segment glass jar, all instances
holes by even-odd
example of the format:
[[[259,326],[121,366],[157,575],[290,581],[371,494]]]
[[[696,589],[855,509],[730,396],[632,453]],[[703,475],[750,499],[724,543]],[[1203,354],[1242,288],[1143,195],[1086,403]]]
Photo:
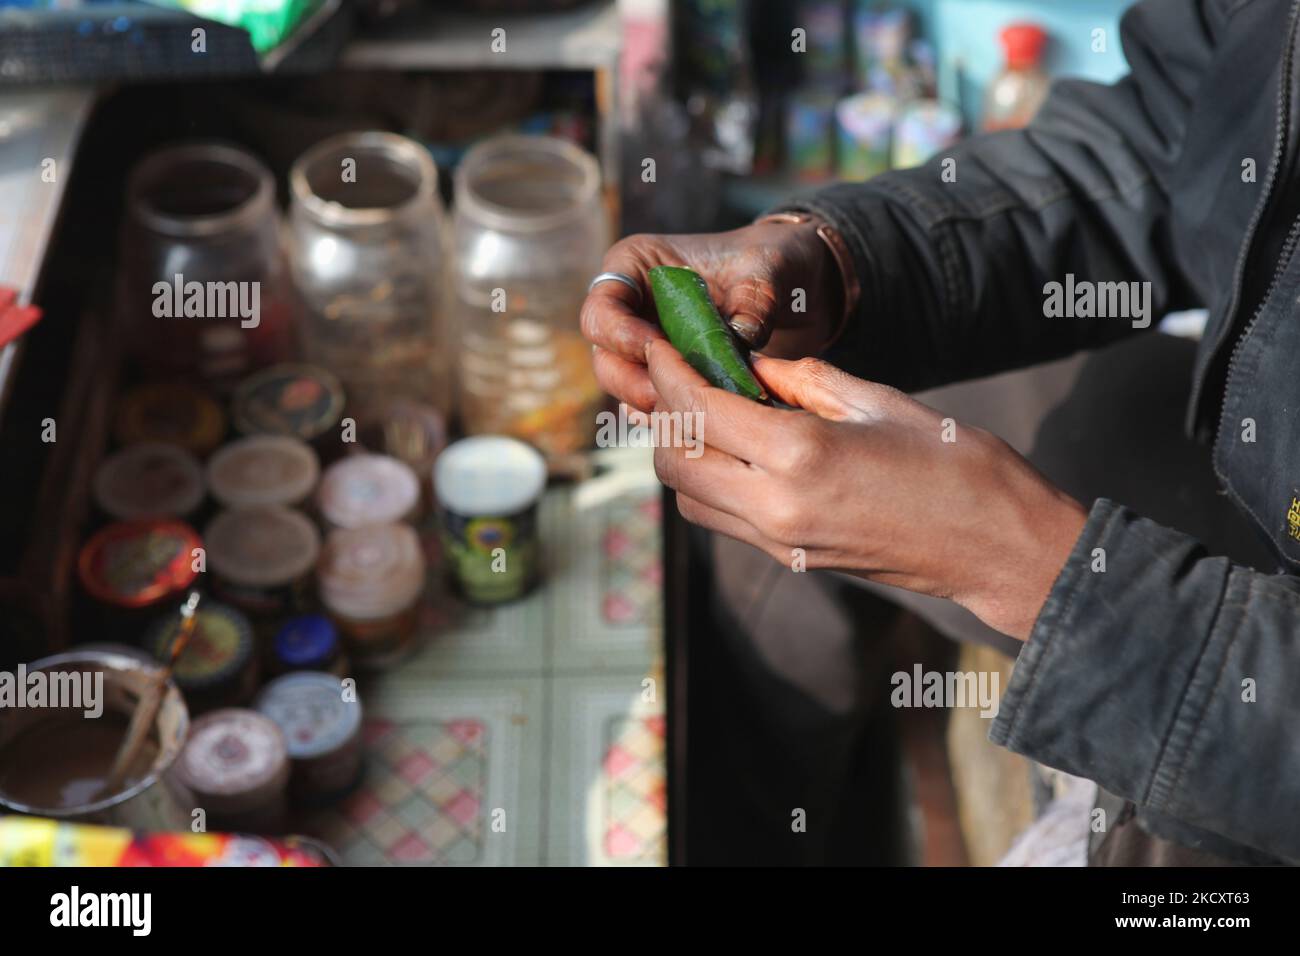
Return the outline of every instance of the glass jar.
[[[165,148],[149,155],[134,168],[129,179],[118,293],[118,309],[134,355],[149,373],[187,378],[197,376],[223,391],[254,369],[292,357],[296,345],[272,174],[255,156],[233,147],[210,142]]]
[[[466,432],[503,434],[526,440],[552,458],[582,450],[594,439],[596,411],[604,399],[592,371],[590,348],[579,333],[579,314],[589,281],[598,270],[608,239],[607,218],[600,200],[600,172],[595,158],[569,142],[547,137],[510,135],[488,140],[468,151],[456,172],[454,228],[457,269],[457,306],[461,345],[459,407]]]
[[[341,378],[351,414],[360,420],[371,417],[396,395],[423,401],[446,413],[452,404],[451,363],[443,332],[445,215],[438,189],[437,169],[424,146],[403,137],[385,132],[360,132],[331,137],[308,150],[294,164],[290,173],[291,262],[294,279],[305,313],[304,336],[309,357]]]

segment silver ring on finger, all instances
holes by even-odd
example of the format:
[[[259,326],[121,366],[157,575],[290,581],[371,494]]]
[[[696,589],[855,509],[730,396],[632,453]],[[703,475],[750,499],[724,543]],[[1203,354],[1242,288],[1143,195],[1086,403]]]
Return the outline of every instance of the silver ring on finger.
[[[632,277],[622,273],[621,272],[603,272],[595,276],[591,281],[588,288],[588,294],[600,283],[610,281],[618,282],[630,288],[636,295],[636,307],[640,307],[643,295],[640,284]]]

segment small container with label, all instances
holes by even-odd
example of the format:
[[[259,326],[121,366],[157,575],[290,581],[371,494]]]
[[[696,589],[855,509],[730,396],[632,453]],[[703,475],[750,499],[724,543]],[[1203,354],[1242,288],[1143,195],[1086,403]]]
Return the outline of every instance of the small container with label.
[[[539,581],[541,556],[538,538],[537,506],[546,484],[546,464],[542,456],[527,444],[505,436],[477,436],[452,444],[440,456],[435,467],[434,487],[442,512],[442,538],[452,587],[471,604],[491,605],[522,598]]]
[[[148,518],[189,518],[196,512],[204,499],[205,489],[202,468],[195,456],[181,447],[157,442],[142,442],[128,446],[105,460],[95,474],[93,485],[94,498],[100,510],[111,518],[121,520]]]
[[[258,665],[252,626],[247,618],[233,607],[210,601],[202,604],[198,610],[193,635],[174,666],[172,676],[183,695],[192,715],[223,707],[245,706],[254,696],[258,682]],[[182,625],[180,615],[171,615],[157,622],[145,640],[157,660],[163,660]]]
[[[405,656],[415,645],[420,599],[425,588],[426,564],[416,531],[407,525],[391,524],[334,530],[326,538],[318,568],[319,596],[338,628],[349,658],[359,668],[385,667]]]
[[[232,419],[235,430],[245,436],[263,434],[296,437],[311,444],[324,460],[332,460],[341,450],[340,423],[345,400],[343,388],[336,377],[322,368],[303,364],[281,364],[266,369],[244,380],[232,398]]]
[[[208,829],[260,833],[276,832],[283,827],[287,809],[287,791],[290,775],[290,764],[284,734],[274,721],[256,711],[236,708],[225,708],[208,713],[195,721],[176,765],[178,780],[193,793],[197,808],[206,811]]]
[[[217,402],[201,389],[183,383],[153,383],[135,387],[126,393],[118,405],[113,434],[120,445],[129,445],[141,442],[156,442],[179,446],[202,460],[223,441],[227,428],[226,416]]]
[[[196,559],[203,543],[192,527],[180,521],[147,519],[112,523],[101,529],[81,549],[78,559],[78,576],[83,589],[104,611],[105,637],[134,642],[159,610],[177,602],[197,578]]]
[[[273,642],[274,666],[277,672],[312,671],[329,672],[341,678],[349,676],[349,670],[335,626],[328,616],[317,614],[308,614],[292,618],[278,631]]]
[[[400,460],[387,455],[364,454],[346,457],[332,464],[324,473],[318,494],[318,507],[322,518],[331,526],[337,528],[355,528],[368,525],[397,523],[413,519],[416,515],[420,501],[419,481],[412,469]]]
[[[261,623],[294,613],[306,604],[313,569],[320,552],[320,536],[314,524],[301,512],[281,506],[259,506],[221,511],[207,526],[204,539],[207,549],[208,568],[215,577],[215,593]]]
[[[312,447],[300,439],[286,436],[258,435],[237,440],[224,446],[213,455],[207,466],[208,483],[214,497],[223,507],[234,508],[263,505],[299,506],[306,501],[314,490],[320,473],[318,456]]]
[[[291,763],[290,789],[293,800],[300,805],[316,807],[334,802],[352,790],[359,781],[362,768],[361,728],[362,710],[354,689],[346,688],[336,675],[316,672],[301,672],[282,676],[267,684],[256,701],[257,711],[275,722],[283,732]]]

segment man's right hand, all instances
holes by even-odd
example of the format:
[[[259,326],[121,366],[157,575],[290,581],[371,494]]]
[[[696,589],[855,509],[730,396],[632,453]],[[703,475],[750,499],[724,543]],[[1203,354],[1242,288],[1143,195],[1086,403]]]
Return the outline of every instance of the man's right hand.
[[[647,344],[664,336],[657,323],[647,277],[649,268],[660,265],[685,266],[697,272],[706,282],[714,302],[739,338],[751,347],[780,358],[799,358],[816,354],[826,344],[842,313],[842,280],[833,256],[816,232],[816,223],[759,223],[725,233],[693,235],[634,235],[615,244],[605,256],[601,270],[624,273],[639,282],[642,292],[639,309],[635,292],[620,282],[598,283],[585,300],[581,316],[583,334],[595,345],[593,360],[599,382],[606,391],[630,406],[649,413],[656,404],[656,393],[646,368]],[[794,311],[797,297],[802,299],[803,311]]]

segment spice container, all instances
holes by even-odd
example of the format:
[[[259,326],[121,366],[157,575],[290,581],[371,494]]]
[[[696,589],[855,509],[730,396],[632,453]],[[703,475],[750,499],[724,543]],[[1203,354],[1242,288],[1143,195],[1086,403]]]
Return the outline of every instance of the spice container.
[[[325,369],[303,364],[283,364],[267,369],[241,382],[232,399],[232,416],[234,428],[243,435],[275,435],[295,437],[311,444],[322,457],[329,461],[341,451],[340,422],[345,401],[344,391],[337,378]]]
[[[197,533],[188,525],[180,521],[147,519],[109,524],[94,535],[82,548],[78,557],[78,577],[83,588],[104,610],[106,635],[132,642],[156,611],[179,599],[182,593],[192,585],[197,576],[195,561],[202,543]]]
[[[291,618],[277,633],[273,642],[274,666],[279,673],[298,671],[318,671],[329,672],[341,678],[349,675],[346,659],[342,653],[338,633],[331,620],[326,615],[310,614]]]
[[[388,524],[336,530],[327,535],[318,569],[319,597],[338,627],[350,660],[359,667],[383,667],[402,657],[414,646],[420,598],[425,586],[426,564],[416,532],[408,525]]]
[[[218,514],[205,529],[208,565],[215,578],[215,591],[224,600],[260,620],[293,613],[305,604],[312,570],[320,553],[320,536],[314,524],[303,513],[281,506],[258,506],[224,511]]]
[[[446,258],[445,217],[436,168],[425,146],[395,134],[370,131],[333,136],[308,150],[295,162],[289,175],[291,259],[297,287],[306,307],[305,338],[311,359],[336,373],[345,385],[354,416],[369,416],[378,405],[397,395],[449,412],[451,404],[451,354],[444,331]],[[339,175],[347,167],[356,175]]]
[[[301,672],[280,677],[269,683],[258,697],[255,708],[278,725],[284,735],[291,764],[291,794],[296,803],[317,807],[335,801],[353,788],[359,780],[361,769],[361,706],[354,693],[346,692],[342,681],[336,675],[314,672]]]
[[[295,346],[290,307],[289,275],[280,244],[280,226],[272,174],[257,158],[243,150],[210,142],[169,147],[150,154],[133,169],[128,183],[117,307],[135,357],[150,371],[182,377],[197,375],[224,392],[253,369],[292,357]]]
[[[290,767],[284,735],[275,722],[255,711],[237,708],[225,708],[206,714],[195,721],[176,765],[177,778],[193,793],[196,807],[206,811],[208,828],[248,832],[273,832],[281,829],[285,818]]]
[[[441,507],[442,534],[451,586],[472,604],[495,604],[520,598],[538,582],[541,558],[538,539],[537,506],[546,484],[546,463],[537,451],[522,442],[504,436],[478,436],[454,443],[443,452],[435,465],[434,486]]]
[[[595,413],[605,399],[592,370],[590,349],[579,332],[578,319],[590,277],[597,272],[608,242],[606,213],[600,202],[600,170],[595,158],[567,141],[541,136],[501,136],[478,144],[463,157],[455,176],[456,311],[461,339],[459,411],[468,432],[508,434],[531,442],[550,457],[561,457],[589,447],[595,435]]]
[[[129,445],[139,442],[157,442],[179,446],[202,460],[222,442],[227,429],[226,417],[218,403],[202,390],[189,385],[177,383],[155,383],[135,387],[126,393],[119,403],[114,425],[114,435],[119,445]]]
[[[362,454],[343,458],[326,469],[321,482],[317,498],[320,514],[327,524],[336,528],[354,528],[368,525],[401,522],[415,518],[420,501],[420,484],[412,469],[397,459],[386,455]]]
[[[173,668],[172,677],[184,695],[191,713],[196,714],[222,707],[234,707],[247,704],[257,690],[258,669],[253,630],[247,618],[233,607],[210,601],[202,604],[198,611],[193,634]],[[164,660],[182,624],[180,617],[170,616],[160,621],[151,629],[145,643],[157,660]]]
[[[231,508],[264,505],[296,506],[306,501],[314,489],[319,476],[319,460],[312,447],[299,439],[286,436],[256,435],[235,441],[221,448],[210,460],[207,467],[208,484],[215,499],[224,507]]]
[[[95,473],[92,493],[99,509],[111,518],[122,520],[146,518],[186,518],[192,516],[202,503],[205,493],[203,471],[197,459],[187,451],[177,446],[153,442],[144,442],[129,446],[106,459]]]

